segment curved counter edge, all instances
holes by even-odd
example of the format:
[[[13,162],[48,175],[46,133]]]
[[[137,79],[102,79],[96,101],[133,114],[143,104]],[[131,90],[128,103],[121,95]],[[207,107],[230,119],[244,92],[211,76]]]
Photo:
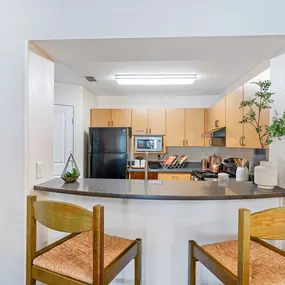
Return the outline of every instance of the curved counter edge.
[[[154,200],[180,200],[184,201],[189,200],[228,200],[249,199],[276,198],[285,197],[285,188],[276,187],[270,191],[260,191],[257,186],[249,182],[237,182],[233,181],[226,187],[218,186],[217,182],[181,181],[159,181],[162,183],[156,183],[145,181],[128,180],[94,179],[80,179],[78,184],[65,184],[60,178],[55,178],[38,185],[33,186],[35,190],[49,192],[74,195],[95,197],[125,199]]]

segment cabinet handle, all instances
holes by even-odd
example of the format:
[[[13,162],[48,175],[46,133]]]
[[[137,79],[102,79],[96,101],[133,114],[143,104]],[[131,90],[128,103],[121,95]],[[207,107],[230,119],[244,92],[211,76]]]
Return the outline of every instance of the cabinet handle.
[[[112,126],[114,126],[114,122],[112,120]]]
[[[218,129],[219,125],[219,120],[216,120],[215,123],[215,127],[217,127]]]
[[[186,140],[186,144],[188,147],[188,140]]]
[[[108,126],[110,126],[110,121],[108,121]]]
[[[185,146],[185,140],[183,140],[183,146]]]
[[[209,146],[212,146],[212,139],[209,139]]]
[[[242,140],[242,146],[246,146],[244,142],[245,137],[243,135]]]
[[[176,176],[172,176],[172,180],[178,180],[180,179]]]
[[[151,134],[151,128],[149,128],[149,134]]]
[[[148,128],[146,128],[146,134],[148,134]]]
[[[243,139],[242,135],[239,140],[240,145],[243,146],[242,141],[242,137]]]

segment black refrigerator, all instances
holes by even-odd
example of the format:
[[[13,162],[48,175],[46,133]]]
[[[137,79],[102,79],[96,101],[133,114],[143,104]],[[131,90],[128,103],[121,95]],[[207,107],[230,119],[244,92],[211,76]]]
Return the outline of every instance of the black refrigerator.
[[[89,178],[123,179],[127,179],[127,171],[128,149],[130,137],[130,128],[89,128],[89,172],[88,174]]]

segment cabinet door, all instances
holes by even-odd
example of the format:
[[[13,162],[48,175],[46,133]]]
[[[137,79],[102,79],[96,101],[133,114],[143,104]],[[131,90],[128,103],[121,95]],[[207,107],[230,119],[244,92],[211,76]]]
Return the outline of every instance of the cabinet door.
[[[203,136],[204,130],[204,109],[198,108],[196,109],[186,109],[186,145],[189,146],[203,146],[205,145],[205,141]]]
[[[145,173],[143,172],[129,172],[129,179],[136,180],[144,180],[145,178]],[[148,180],[157,180],[158,178],[158,173],[156,172],[148,172]]]
[[[109,109],[91,109],[90,112],[90,126],[93,127],[106,127],[111,126],[111,110]]]
[[[165,135],[166,129],[166,113],[165,109],[150,109],[149,112],[149,134],[158,135]]]
[[[148,109],[133,109],[132,112],[132,130],[133,134],[142,135],[148,134]]]
[[[229,147],[242,147],[243,125],[244,124],[239,123],[242,119],[242,113],[243,115],[242,109],[239,108],[241,102],[243,97],[243,87],[241,87],[237,89],[232,93],[226,96],[226,134],[227,132],[226,141],[226,146]]]
[[[244,142],[246,148],[261,148],[261,146],[258,135],[255,130],[253,126],[250,124],[244,124],[244,137],[243,144]],[[244,100],[248,100],[251,97],[259,90],[258,86],[249,82],[244,85]],[[263,125],[269,125],[269,110],[263,110],[261,114],[260,120],[260,124]],[[243,111],[245,115],[247,113],[249,109],[244,107]],[[257,111],[257,108],[253,107],[253,111]]]
[[[187,173],[158,173],[158,180],[191,180],[191,174]]]
[[[205,130],[206,132],[211,130],[215,128],[214,121],[215,123],[214,114],[214,109],[212,108],[208,108],[206,109],[205,110]]]
[[[166,114],[166,146],[184,146],[185,144],[185,109],[167,109]]]
[[[117,127],[131,127],[131,110],[129,109],[112,109],[112,126]]]
[[[212,124],[214,125],[214,128],[225,127],[226,123],[226,98],[224,97],[216,103],[213,107],[213,115],[211,119],[213,120]]]

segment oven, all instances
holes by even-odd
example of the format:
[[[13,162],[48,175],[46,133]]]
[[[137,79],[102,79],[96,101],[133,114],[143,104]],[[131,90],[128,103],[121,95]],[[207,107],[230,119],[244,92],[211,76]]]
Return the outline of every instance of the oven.
[[[163,152],[163,136],[135,136],[134,139],[134,151],[137,152]]]

